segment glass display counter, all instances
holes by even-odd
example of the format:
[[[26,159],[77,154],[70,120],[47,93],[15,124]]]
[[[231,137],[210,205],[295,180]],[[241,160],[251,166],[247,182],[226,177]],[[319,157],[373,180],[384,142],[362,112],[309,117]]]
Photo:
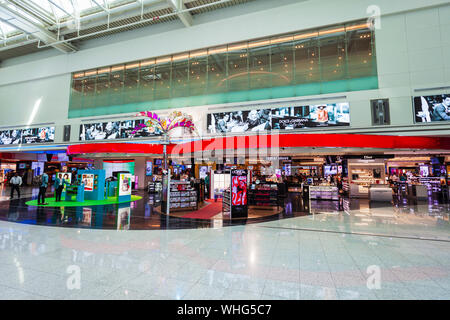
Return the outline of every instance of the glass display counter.
[[[309,187],[309,197],[310,199],[319,200],[339,200],[339,191],[337,186],[332,186],[322,185],[316,186],[312,185],[310,186]]]
[[[369,198],[372,201],[384,202],[384,201],[388,202],[392,201],[392,188],[387,185],[372,185],[368,188]]]

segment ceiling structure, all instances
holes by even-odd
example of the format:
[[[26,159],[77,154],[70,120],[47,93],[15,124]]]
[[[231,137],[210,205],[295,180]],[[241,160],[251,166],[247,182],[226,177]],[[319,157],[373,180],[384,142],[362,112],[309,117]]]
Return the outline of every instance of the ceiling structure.
[[[187,27],[192,26],[195,15],[256,0],[0,0],[0,61],[10,58],[50,48],[66,53],[77,51],[80,42],[159,23],[171,21],[179,19]]]

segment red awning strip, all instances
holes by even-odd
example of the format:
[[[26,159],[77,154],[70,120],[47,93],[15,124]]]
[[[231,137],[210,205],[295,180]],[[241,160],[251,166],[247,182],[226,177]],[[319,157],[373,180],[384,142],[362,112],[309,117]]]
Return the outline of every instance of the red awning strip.
[[[273,148],[310,147],[353,148],[407,149],[414,150],[450,150],[450,137],[391,136],[383,135],[339,134],[282,134],[280,135],[265,135],[222,137],[195,141],[176,145],[169,145],[167,149],[168,153],[181,155],[196,152],[217,150]],[[115,153],[154,154],[163,154],[163,146],[158,144],[117,143],[94,143],[88,144],[72,145],[68,147],[67,154]]]

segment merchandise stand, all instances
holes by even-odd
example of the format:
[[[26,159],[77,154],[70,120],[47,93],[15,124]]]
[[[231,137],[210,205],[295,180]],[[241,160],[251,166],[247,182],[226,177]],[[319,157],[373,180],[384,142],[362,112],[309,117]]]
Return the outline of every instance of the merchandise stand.
[[[198,210],[197,191],[190,186],[190,182],[178,181],[170,181],[170,191],[169,195],[170,199],[169,201],[170,205],[170,210],[184,210],[189,209],[194,210]]]
[[[87,200],[105,200],[105,170],[79,170],[77,176],[77,180],[79,185],[84,184],[84,198]]]

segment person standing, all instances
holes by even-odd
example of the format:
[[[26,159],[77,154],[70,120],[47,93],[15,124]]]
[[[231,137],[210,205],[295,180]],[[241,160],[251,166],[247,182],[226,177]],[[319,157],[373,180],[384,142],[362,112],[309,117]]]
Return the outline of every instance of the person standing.
[[[65,181],[64,181],[65,179],[63,178],[58,174],[57,173],[54,185],[55,189],[55,200],[56,202],[60,202],[61,201],[61,197],[64,186]]]
[[[13,199],[14,194],[14,190],[16,190],[18,195],[18,198],[20,198],[20,187],[22,184],[22,178],[19,176],[17,172],[15,172],[13,177],[10,179],[11,191],[10,199]]]
[[[45,203],[45,195],[48,185],[49,178],[47,174],[44,172],[41,177],[41,180],[39,185],[38,204],[46,205],[49,203]]]
[[[450,120],[449,110],[450,108],[450,96],[446,96],[448,97],[443,98],[442,103],[440,104],[435,105],[433,110],[431,114],[431,120],[434,121],[446,121]]]

